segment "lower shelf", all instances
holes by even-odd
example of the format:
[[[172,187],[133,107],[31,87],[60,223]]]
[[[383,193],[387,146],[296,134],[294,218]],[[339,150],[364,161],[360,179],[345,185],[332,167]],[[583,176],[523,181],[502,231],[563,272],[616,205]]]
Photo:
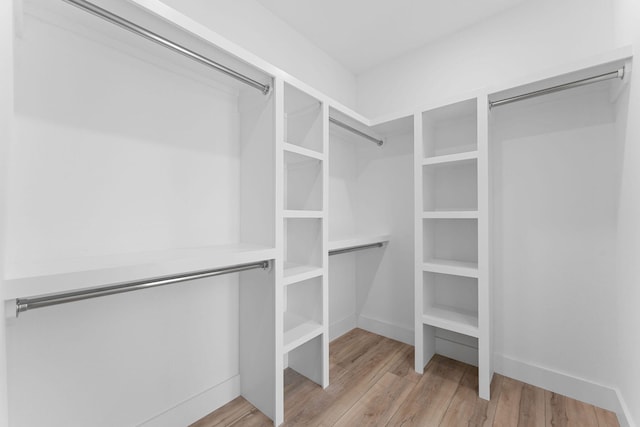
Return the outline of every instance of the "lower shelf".
[[[323,275],[323,268],[315,266],[298,264],[289,262],[285,262],[284,269],[284,280],[283,282],[285,286],[291,284],[299,282],[313,278],[318,277]]]
[[[431,306],[425,308],[425,312],[422,319],[424,324],[470,336],[477,338],[479,334],[478,325],[478,316],[472,313],[450,307],[437,305]]]
[[[287,353],[301,345],[322,334],[323,330],[323,326],[318,322],[290,312],[285,312],[284,317],[284,338],[283,353]]]
[[[431,259],[423,263],[423,271],[461,276],[474,278],[478,278],[478,264],[476,263],[445,260],[435,259]]]

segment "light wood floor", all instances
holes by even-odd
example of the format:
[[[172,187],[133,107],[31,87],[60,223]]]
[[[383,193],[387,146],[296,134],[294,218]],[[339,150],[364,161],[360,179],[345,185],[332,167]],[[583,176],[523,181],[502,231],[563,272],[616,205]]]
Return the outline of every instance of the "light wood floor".
[[[433,357],[422,376],[413,371],[413,347],[359,329],[355,329],[332,342],[330,349],[330,386],[325,390],[290,369],[285,370],[285,426],[485,426],[547,426],[606,427],[619,425],[615,414],[575,400],[496,374],[491,385],[491,402],[477,398],[478,377],[477,368],[439,356]],[[191,427],[234,426],[271,426],[271,421],[248,402],[240,397],[195,423]]]

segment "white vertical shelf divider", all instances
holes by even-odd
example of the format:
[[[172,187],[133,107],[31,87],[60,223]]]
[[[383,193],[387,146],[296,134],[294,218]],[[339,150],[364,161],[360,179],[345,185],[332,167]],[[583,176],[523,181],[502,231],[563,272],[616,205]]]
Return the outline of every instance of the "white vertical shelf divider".
[[[273,84],[275,111],[274,135],[275,139],[275,204],[276,208],[275,223],[275,248],[278,255],[274,261],[275,288],[276,338],[276,368],[275,407],[274,426],[280,426],[284,421],[284,379],[282,373],[284,369],[284,356],[283,351],[284,343],[284,259],[282,255],[284,251],[284,179],[283,175],[285,126],[284,107],[284,80],[276,77]]]
[[[276,260],[280,326],[279,358],[289,367],[325,388],[329,385],[328,270],[328,231],[327,222],[328,190],[328,104],[322,102],[277,78],[274,89],[281,94],[276,103],[277,114],[276,119],[276,167],[277,207],[276,244],[280,259]],[[282,379],[280,375],[278,408],[282,411],[283,394]],[[274,425],[284,422],[283,411],[279,413]]]
[[[490,400],[490,385],[493,374],[492,353],[492,327],[490,257],[490,220],[491,216],[490,209],[489,166],[489,134],[488,125],[489,115],[487,94],[483,94],[477,97],[477,122],[478,166],[477,170],[478,180],[478,329],[479,397]]]
[[[478,339],[479,396],[484,399],[490,399],[490,384],[493,374],[491,336],[490,247],[490,201],[488,153],[488,96],[483,94],[460,102],[414,114],[414,218],[415,234],[415,371],[422,374],[429,360],[438,352],[439,330],[446,331],[447,337],[452,334],[463,335],[459,344],[465,346],[469,339]],[[468,357],[454,352],[449,357]],[[461,292],[467,296],[461,301]],[[477,291],[477,306],[474,298]],[[477,251],[473,244],[477,240]]]

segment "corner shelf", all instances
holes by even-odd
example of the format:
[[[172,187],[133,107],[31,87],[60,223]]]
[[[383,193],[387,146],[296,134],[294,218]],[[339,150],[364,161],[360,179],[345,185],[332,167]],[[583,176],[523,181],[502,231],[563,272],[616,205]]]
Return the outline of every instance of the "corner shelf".
[[[478,318],[476,314],[470,313],[462,310],[444,306],[433,306],[425,307],[426,313],[422,315],[422,320],[425,325],[433,326],[439,328],[477,338],[479,335],[478,322]]]
[[[476,263],[447,260],[431,259],[423,263],[423,271],[436,273],[447,274],[466,277],[478,278],[478,264]]]
[[[290,312],[284,312],[284,326],[283,353],[285,354],[304,344],[323,333],[323,326],[318,322]]]

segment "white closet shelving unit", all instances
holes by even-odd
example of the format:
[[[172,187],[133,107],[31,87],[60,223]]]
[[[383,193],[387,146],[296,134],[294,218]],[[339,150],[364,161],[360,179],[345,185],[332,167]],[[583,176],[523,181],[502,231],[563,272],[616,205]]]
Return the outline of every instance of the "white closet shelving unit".
[[[7,206],[8,235],[5,244],[4,297],[8,300],[84,289],[276,259],[275,108],[273,92],[268,95],[64,2],[47,0],[16,2],[15,69],[15,107],[12,118],[15,136],[9,149],[9,181],[3,205]],[[62,410],[66,421],[50,421],[57,425],[92,425],[97,413],[79,408],[125,408],[135,400],[140,405],[108,416],[113,425],[132,425],[162,414],[180,419],[173,408],[196,396],[204,400],[239,392],[273,420],[280,416],[277,384],[282,375],[278,344],[282,326],[277,309],[275,272],[269,270],[253,270],[138,292],[76,302],[24,313],[7,324],[9,384],[13,396],[30,396],[12,401],[13,425],[49,425],[48,414],[57,413],[70,401],[83,403]],[[271,77],[197,36],[131,2],[109,2],[109,11],[202,55],[233,68],[264,85],[271,85]],[[35,401],[42,411],[30,410]]]
[[[416,234],[415,249],[416,257],[415,280],[415,370],[421,373],[432,356],[437,353],[479,366],[479,395],[488,400],[492,370],[490,361],[491,343],[490,338],[488,258],[489,254],[488,238],[487,111],[487,96],[478,96],[426,111],[415,115],[415,220]]]
[[[282,127],[278,138],[280,159],[282,167],[278,169],[281,174],[282,198],[278,211],[282,229],[281,256],[283,261],[282,288],[283,342],[280,356],[285,360],[285,364],[325,388],[329,383],[328,291],[327,286],[327,228],[325,223],[327,214],[327,164],[326,160],[328,115],[326,105],[290,84],[277,80],[275,89],[281,91],[282,99],[279,105]]]

